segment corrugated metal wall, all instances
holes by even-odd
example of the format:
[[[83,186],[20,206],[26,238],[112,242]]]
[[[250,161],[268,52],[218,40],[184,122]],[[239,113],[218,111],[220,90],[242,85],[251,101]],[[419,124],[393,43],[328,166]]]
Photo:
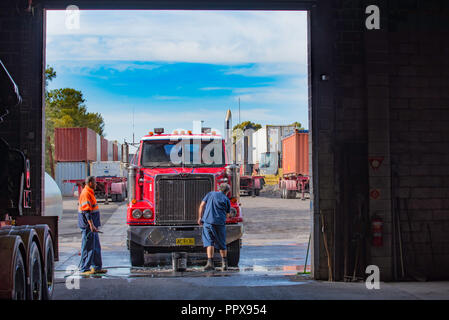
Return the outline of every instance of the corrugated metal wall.
[[[63,180],[74,179],[85,179],[89,173],[88,168],[86,162],[58,162],[56,165],[55,179],[60,189],[63,196],[73,196],[73,190],[74,184],[68,183],[63,183]]]

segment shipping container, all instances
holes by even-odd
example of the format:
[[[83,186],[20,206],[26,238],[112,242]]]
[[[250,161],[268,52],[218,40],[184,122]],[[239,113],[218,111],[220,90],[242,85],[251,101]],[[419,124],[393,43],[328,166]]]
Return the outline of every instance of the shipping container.
[[[309,136],[308,131],[299,131],[281,140],[282,142],[283,156],[282,163],[283,175],[302,175],[309,176],[309,143],[308,138]]]
[[[88,128],[55,128],[55,161],[62,162],[96,161],[97,157],[96,138],[96,133],[92,130]]]
[[[119,161],[102,161],[100,162],[92,162],[91,165],[91,172],[90,170],[91,175],[98,177],[125,177],[127,176],[127,172],[125,167],[124,164]]]
[[[102,137],[101,140],[101,157],[100,161],[108,161],[108,140]]]
[[[70,183],[63,183],[64,180],[79,179],[85,179],[89,173],[89,167],[86,162],[59,162],[56,164],[55,179],[57,184],[60,189],[63,196],[72,196],[74,195],[73,191],[78,189],[74,188],[76,184]]]
[[[117,160],[119,161],[122,161],[123,158],[122,153],[122,144],[118,143],[117,142],[118,156]]]
[[[116,142],[114,142],[112,146],[113,146],[113,157],[112,161],[118,161],[118,146]]]
[[[108,154],[107,161],[113,161],[113,141],[108,141]]]
[[[101,161],[101,157],[102,141],[102,137],[98,134],[96,134],[96,161]]]

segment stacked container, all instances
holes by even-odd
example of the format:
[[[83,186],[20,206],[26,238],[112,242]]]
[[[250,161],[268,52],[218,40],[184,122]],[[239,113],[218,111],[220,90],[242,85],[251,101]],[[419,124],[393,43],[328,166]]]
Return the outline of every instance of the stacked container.
[[[108,141],[107,144],[108,145],[107,148],[107,154],[108,156],[106,161],[113,161],[113,143],[112,141]]]
[[[118,161],[118,148],[117,141],[114,141],[112,145],[113,147],[113,157],[112,161]]]
[[[100,161],[108,161],[108,140],[102,137],[101,140],[101,157]]]
[[[97,142],[96,133],[92,130],[88,128],[55,128],[55,161],[60,162],[96,161],[97,157],[97,148],[96,146]]]
[[[309,176],[309,150],[308,131],[299,131],[281,140],[282,141],[283,157],[282,161],[283,165],[283,175],[302,175]]]
[[[101,145],[102,137],[98,134],[96,134],[96,153],[97,153],[96,157],[96,161],[101,161],[101,151],[102,143]]]

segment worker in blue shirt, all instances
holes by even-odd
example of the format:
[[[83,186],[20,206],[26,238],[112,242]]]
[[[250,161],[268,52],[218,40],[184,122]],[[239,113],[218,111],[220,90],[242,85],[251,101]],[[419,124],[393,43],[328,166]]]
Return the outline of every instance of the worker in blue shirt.
[[[203,225],[202,236],[203,246],[206,247],[207,257],[208,258],[207,263],[204,269],[206,271],[214,270],[213,256],[214,256],[214,248],[219,249],[222,260],[222,270],[227,270],[226,228],[225,227],[226,219],[230,214],[230,201],[226,194],[231,190],[229,184],[220,184],[218,192],[209,192],[203,199],[200,205],[198,213],[198,224]]]

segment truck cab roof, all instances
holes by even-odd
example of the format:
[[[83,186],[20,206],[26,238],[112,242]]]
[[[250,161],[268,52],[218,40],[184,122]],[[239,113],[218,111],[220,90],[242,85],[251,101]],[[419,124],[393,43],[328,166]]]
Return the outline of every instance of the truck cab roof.
[[[153,140],[162,140],[175,139],[173,140],[187,139],[192,140],[190,139],[203,140],[209,140],[209,139],[213,140],[218,139],[216,140],[221,140],[224,138],[220,135],[215,134],[152,134],[154,135],[148,134],[150,135],[146,135],[140,140],[144,141]]]

